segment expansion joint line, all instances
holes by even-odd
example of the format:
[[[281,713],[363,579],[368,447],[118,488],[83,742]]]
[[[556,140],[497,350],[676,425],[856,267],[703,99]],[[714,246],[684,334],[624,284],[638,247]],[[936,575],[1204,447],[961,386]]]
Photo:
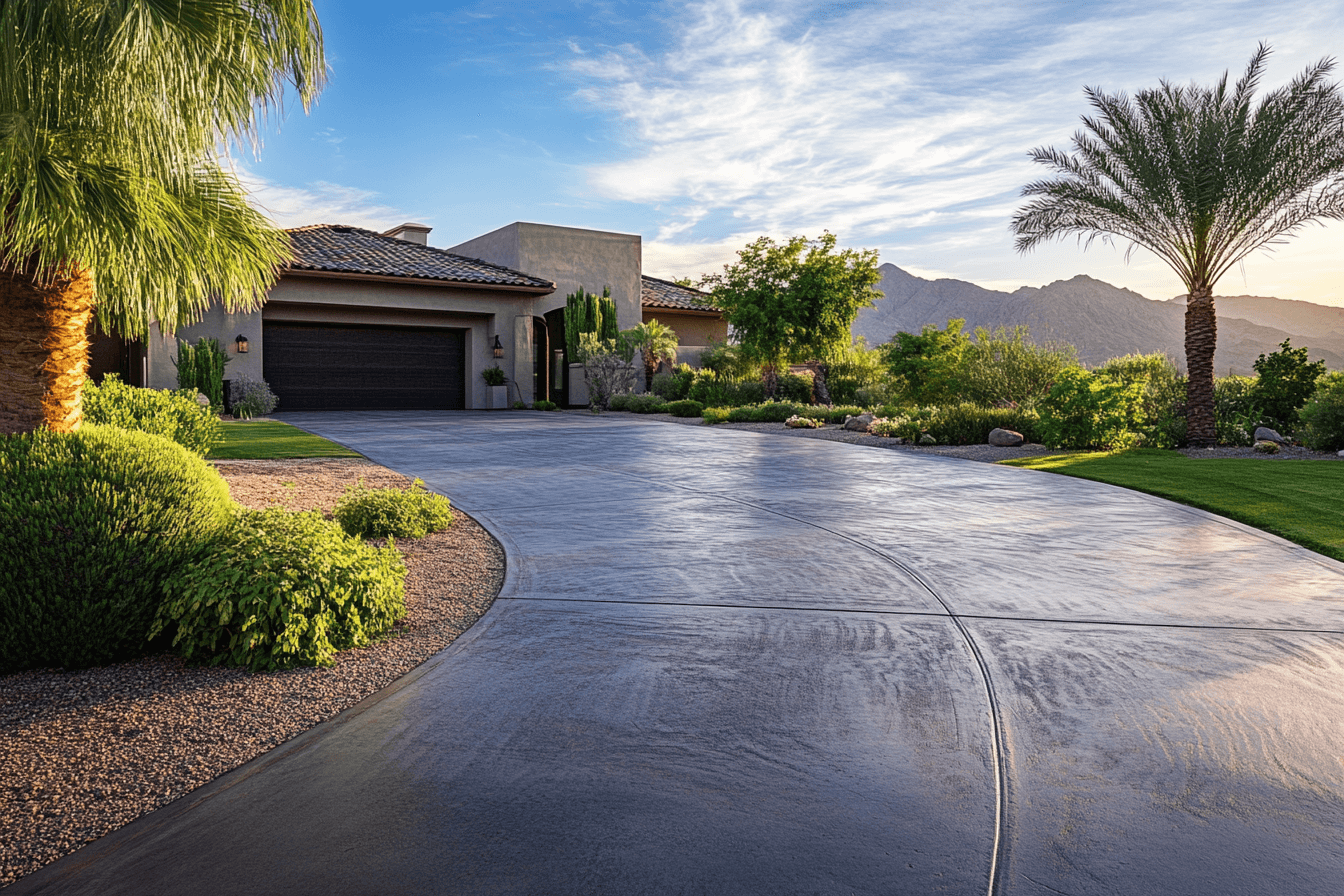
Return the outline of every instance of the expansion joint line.
[[[961,617],[933,587],[909,565],[873,545],[805,518],[737,498],[676,483],[669,483],[594,464],[579,464],[595,470],[723,500],[794,521],[827,533],[852,544],[897,568],[929,594],[942,608],[961,636],[978,669],[989,711],[991,744],[993,756],[995,803],[994,839],[990,861],[987,896],[997,896],[1000,891],[1007,850],[1006,824],[1007,802],[1007,777],[1006,736],[999,702],[994,689],[989,667],[972,634]]]

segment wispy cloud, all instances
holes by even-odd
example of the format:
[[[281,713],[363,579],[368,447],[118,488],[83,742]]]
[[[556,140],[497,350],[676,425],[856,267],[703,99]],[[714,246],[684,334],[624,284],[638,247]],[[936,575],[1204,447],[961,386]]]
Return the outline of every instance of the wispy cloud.
[[[236,168],[237,174],[248,191],[251,202],[280,227],[290,227],[321,223],[336,223],[364,227],[381,231],[405,221],[419,220],[413,215],[381,202],[377,193],[364,189],[319,181],[298,187],[274,183],[241,168]]]
[[[1013,256],[1007,224],[1023,184],[1039,175],[1025,156],[1034,145],[1065,145],[1085,109],[1084,84],[1115,91],[1153,85],[1160,78],[1208,81],[1230,67],[1235,75],[1262,38],[1276,45],[1271,75],[1284,80],[1329,51],[1328,36],[1340,33],[1331,12],[1302,1],[1268,5],[1240,0],[1207,0],[1181,4],[1039,2],[1023,4],[961,0],[935,5],[705,0],[680,6],[667,48],[655,54],[633,46],[588,46],[569,60],[584,101],[613,113],[626,129],[627,157],[588,169],[589,189],[607,199],[656,206],[657,236],[645,243],[646,260],[670,275],[715,269],[754,235],[837,232],[847,244],[880,248],[885,260],[959,276],[1001,279]],[[1129,281],[1168,282],[1158,263],[1138,260]]]

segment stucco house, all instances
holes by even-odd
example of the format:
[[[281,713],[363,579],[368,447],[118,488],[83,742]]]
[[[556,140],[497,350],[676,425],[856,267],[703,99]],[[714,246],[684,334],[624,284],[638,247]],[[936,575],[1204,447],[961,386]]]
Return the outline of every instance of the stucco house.
[[[235,314],[213,305],[199,322],[174,334],[182,339],[217,338],[230,354],[225,376],[266,380],[281,400],[281,410],[454,409],[490,407],[482,370],[497,365],[506,372],[509,401],[546,398],[565,403],[568,371],[563,352],[563,311],[568,293],[610,288],[621,330],[654,317],[674,328],[685,347],[678,354],[693,362],[710,339],[726,340],[728,329],[718,312],[698,302],[703,293],[642,275],[640,236],[518,222],[448,249],[428,246],[429,226],[408,223],[382,233],[350,226],[316,225],[289,229],[294,254],[260,310]],[[176,386],[176,339],[153,330],[147,343],[127,343],[104,337],[94,340],[91,374],[120,370],[129,382],[161,389]]]

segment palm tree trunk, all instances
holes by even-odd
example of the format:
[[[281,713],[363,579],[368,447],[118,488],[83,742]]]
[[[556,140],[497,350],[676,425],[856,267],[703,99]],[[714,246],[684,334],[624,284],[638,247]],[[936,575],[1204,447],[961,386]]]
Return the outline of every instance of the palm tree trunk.
[[[645,373],[645,389],[646,393],[652,393],[652,386],[654,377],[658,367],[658,361],[650,349],[643,350]]]
[[[35,269],[0,271],[0,433],[27,432],[44,427],[56,432],[73,432],[82,421],[81,392],[88,370],[88,328],[93,314],[94,282],[88,271],[64,272],[40,280]]]
[[[1185,351],[1188,374],[1187,397],[1187,436],[1191,447],[1206,448],[1216,446],[1216,436],[1214,412],[1214,359],[1217,331],[1214,299],[1211,287],[1196,287],[1188,296],[1185,323]]]

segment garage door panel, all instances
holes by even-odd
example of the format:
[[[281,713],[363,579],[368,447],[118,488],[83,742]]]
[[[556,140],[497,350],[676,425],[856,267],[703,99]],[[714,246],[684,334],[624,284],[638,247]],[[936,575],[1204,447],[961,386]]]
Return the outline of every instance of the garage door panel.
[[[281,401],[281,410],[432,409],[462,409],[465,405],[465,331],[456,329],[297,324],[268,321],[264,323],[264,376]]]

